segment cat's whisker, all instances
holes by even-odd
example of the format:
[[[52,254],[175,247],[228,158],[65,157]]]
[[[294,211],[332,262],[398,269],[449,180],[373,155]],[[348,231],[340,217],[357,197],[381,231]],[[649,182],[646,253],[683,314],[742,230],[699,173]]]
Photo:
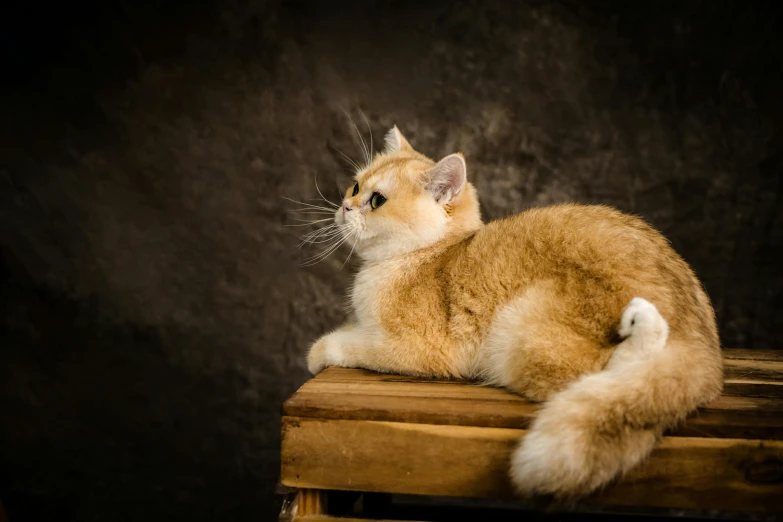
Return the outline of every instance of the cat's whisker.
[[[349,261],[356,246],[357,243],[354,239],[353,245],[349,254],[345,261],[341,267],[340,270],[342,270],[348,262]],[[354,229],[350,234],[350,236],[357,235],[358,235],[358,230]]]
[[[282,226],[291,227],[302,227],[311,226],[316,224],[320,222],[329,221],[333,218],[327,218],[315,220],[307,220],[296,218],[291,218],[297,221],[304,222],[301,224],[287,224]]]
[[[334,215],[336,209],[322,207],[324,208],[310,208],[294,209],[288,212],[301,212],[324,213],[328,213]]]
[[[335,209],[340,208],[340,206],[328,200],[323,199],[325,200],[322,201],[324,201],[330,205],[332,205]],[[308,200],[308,201],[320,203],[322,200],[317,198],[315,199]]]
[[[309,243],[320,238],[329,236],[337,229],[325,227],[300,237],[301,242],[300,247],[302,244]]]
[[[291,199],[292,198],[282,197],[284,199],[291,202],[301,205],[306,208],[322,210],[327,210],[333,213],[334,209],[333,208],[325,207]],[[334,205],[333,203],[330,204]]]
[[[307,244],[312,245],[328,243],[335,241],[337,237],[342,236],[342,234],[336,234],[338,235],[331,236],[327,238],[318,240],[308,241]]]
[[[344,190],[340,185],[336,175],[334,179],[338,197],[338,199],[342,201],[345,196],[344,195]]]
[[[349,121],[354,128],[359,139],[362,149],[364,155],[365,163],[364,169],[370,164],[369,153],[367,149],[366,144],[358,128],[353,121],[351,117],[347,112],[348,111],[343,111],[346,115],[348,117]]]
[[[359,164],[354,160],[339,149],[331,145],[328,145],[332,148],[346,159],[353,168],[355,173],[361,170],[362,170]]]
[[[302,209],[291,209],[286,212],[293,213],[302,213],[323,214],[327,214],[334,215],[336,209],[325,209],[327,208],[319,209],[309,209],[306,208]]]
[[[296,221],[305,222],[315,223],[333,220],[334,218],[333,214],[329,217],[324,217],[317,215],[314,217],[304,216],[307,217],[303,219],[302,216],[292,216],[291,219]]]
[[[347,224],[339,225],[335,223],[331,223],[331,224],[326,225],[318,229],[307,233],[306,235],[314,235],[328,231],[334,229],[338,229],[343,228],[350,225]]]
[[[372,130],[368,120],[364,113],[360,108],[360,112],[364,120],[369,132],[370,136],[370,143],[368,159],[368,166],[372,161],[372,157],[374,153],[374,147]]]
[[[328,247],[320,253],[306,260],[301,266],[310,266],[324,260],[335,251],[344,243],[347,241],[350,236],[348,235],[336,242],[332,245]]]
[[[333,203],[326,198],[325,197],[320,190],[319,186],[318,185],[317,180],[314,176],[314,183],[315,181],[316,188],[319,194],[323,200],[325,202],[336,209],[340,208],[340,205]]]
[[[299,249],[305,244],[322,243],[329,242],[342,235],[344,230],[351,226],[347,224],[341,225],[336,225],[327,226],[312,232],[308,233],[301,237],[301,241],[298,246]]]
[[[352,224],[347,223],[342,225],[333,226],[324,236],[312,235],[304,241],[312,244],[313,243],[330,243],[319,253],[309,258],[304,262],[308,263],[315,262],[328,256],[353,235],[355,229]],[[346,233],[346,229],[353,229]]]
[[[305,243],[310,243],[318,239],[330,238],[337,235],[340,231],[340,229],[332,228],[331,229],[327,228],[328,229],[321,229],[312,233],[304,235],[300,239]]]

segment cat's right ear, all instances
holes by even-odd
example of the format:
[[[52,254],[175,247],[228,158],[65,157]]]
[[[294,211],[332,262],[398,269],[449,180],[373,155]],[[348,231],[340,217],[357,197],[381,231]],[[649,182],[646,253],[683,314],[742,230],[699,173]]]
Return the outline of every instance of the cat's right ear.
[[[385,137],[385,144],[384,153],[391,154],[403,150],[411,150],[412,148],[408,142],[399,130],[396,125],[391,129],[389,130]]]
[[[425,187],[430,194],[434,197],[435,201],[441,204],[448,204],[460,194],[465,186],[466,182],[466,165],[463,155],[456,153],[445,157],[436,164],[433,168],[426,172],[425,177]]]

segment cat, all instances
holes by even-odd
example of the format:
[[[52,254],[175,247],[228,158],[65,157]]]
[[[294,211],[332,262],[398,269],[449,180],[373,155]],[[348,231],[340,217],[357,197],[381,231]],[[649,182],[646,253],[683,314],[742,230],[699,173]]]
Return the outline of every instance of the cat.
[[[314,374],[331,365],[418,376],[466,378],[505,388],[544,405],[511,457],[510,478],[519,494],[574,499],[595,491],[643,461],[664,431],[722,392],[723,364],[713,307],[695,274],[661,234],[642,220],[604,205],[563,204],[533,209],[483,225],[476,190],[467,180],[466,159],[457,152],[436,162],[414,150],[396,126],[386,134],[385,147],[356,176],[335,216],[335,225],[362,261],[349,297],[353,316],[349,323],[315,341],[307,356],[308,369]]]

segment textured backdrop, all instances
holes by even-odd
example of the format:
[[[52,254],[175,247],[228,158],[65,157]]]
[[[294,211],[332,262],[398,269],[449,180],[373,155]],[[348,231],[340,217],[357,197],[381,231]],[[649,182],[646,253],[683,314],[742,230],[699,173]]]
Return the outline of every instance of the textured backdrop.
[[[2,19],[3,80],[0,103],[0,221],[3,330],[0,351],[0,493],[12,520],[271,520],[279,505],[275,498],[280,404],[307,376],[303,357],[310,341],[342,319],[341,305],[352,267],[341,268],[346,251],[310,268],[296,267],[308,253],[299,249],[283,197],[317,198],[314,180],[331,195],[348,180],[336,149],[360,157],[346,111],[369,138],[361,113],[366,115],[377,145],[386,129],[396,122],[416,148],[434,157],[463,150],[487,220],[555,201],[603,202],[642,215],[662,230],[700,275],[716,307],[725,346],[783,347],[781,250],[783,150],[780,12],[764,2],[650,2],[645,6],[622,2],[350,2],[331,3],[216,1],[182,3],[123,0],[112,4],[82,1],[32,9],[12,8]]]

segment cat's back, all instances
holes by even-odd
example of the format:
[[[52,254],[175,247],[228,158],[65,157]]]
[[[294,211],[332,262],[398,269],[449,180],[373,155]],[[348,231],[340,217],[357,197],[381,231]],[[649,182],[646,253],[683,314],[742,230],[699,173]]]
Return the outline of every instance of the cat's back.
[[[595,205],[563,204],[530,209],[513,216],[488,223],[469,240],[454,259],[454,279],[470,293],[477,295],[492,295],[498,306],[519,295],[532,285],[548,282],[554,285],[560,298],[573,300],[575,308],[590,305],[601,309],[592,315],[616,319],[633,296],[648,296],[675,328],[679,321],[675,309],[685,311],[679,302],[690,311],[701,308],[706,301],[700,286],[692,271],[661,234],[641,219],[605,206]]]
[[[641,219],[608,207],[597,205],[563,204],[530,209],[513,216],[488,223],[469,240],[455,258],[453,274],[462,284],[479,289],[489,289],[503,301],[537,281],[549,279],[580,298],[600,293],[615,294],[619,302],[646,288],[690,286],[695,280],[689,269],[661,234]]]
[[[585,255],[585,262],[595,262],[606,257],[618,262],[621,258],[634,257],[643,250],[648,256],[657,252],[668,257],[673,252],[662,235],[641,219],[604,205],[561,204],[529,209],[515,215],[488,223],[475,238],[474,248],[518,258],[521,248],[527,257],[558,259],[570,259]]]

